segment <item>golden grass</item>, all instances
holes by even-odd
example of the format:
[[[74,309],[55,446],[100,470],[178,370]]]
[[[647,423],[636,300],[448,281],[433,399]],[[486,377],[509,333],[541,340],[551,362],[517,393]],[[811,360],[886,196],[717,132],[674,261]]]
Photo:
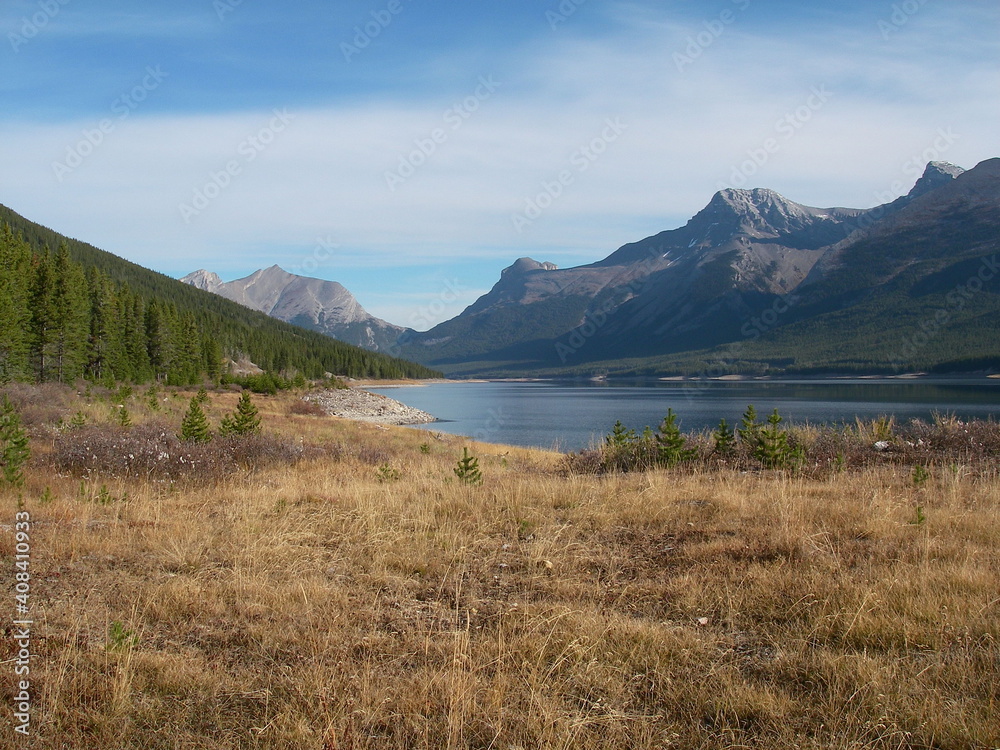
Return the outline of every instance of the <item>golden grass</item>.
[[[621,476],[563,476],[554,453],[469,443],[486,476],[483,487],[464,487],[453,474],[462,439],[289,413],[289,396],[257,397],[267,428],[317,445],[337,441],[384,451],[401,478],[382,482],[375,466],[351,455],[238,475],[208,486],[102,479],[85,481],[32,468],[23,492],[3,491],[4,524],[12,524],[19,493],[32,516],[33,748],[497,748],[988,748],[1000,746],[1000,480],[942,472],[915,489],[907,467],[877,467],[815,479],[775,473],[659,472]],[[9,598],[13,607],[12,532],[0,536]],[[213,419],[235,406],[237,394],[211,395]],[[109,628],[118,621],[136,644],[115,644]],[[179,420],[188,393],[160,408]],[[5,727],[0,747],[22,747]],[[101,483],[113,502],[96,503]],[[915,524],[918,503],[927,519]]]

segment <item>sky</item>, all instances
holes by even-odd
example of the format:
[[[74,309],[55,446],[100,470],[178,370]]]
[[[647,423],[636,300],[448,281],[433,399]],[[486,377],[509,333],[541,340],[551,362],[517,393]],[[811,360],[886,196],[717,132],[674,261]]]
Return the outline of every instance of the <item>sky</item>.
[[[374,315],[422,330],[457,314],[495,283],[503,269],[524,255],[566,267],[598,261],[622,245],[683,224],[721,188],[767,187],[808,206],[870,207],[906,193],[931,159],[969,167],[1000,154],[1000,5],[993,0],[856,0],[811,4],[781,0],[647,1],[585,0],[267,2],[263,0],[183,0],[142,4],[120,0],[5,0],[0,16],[0,202],[34,221],[173,277],[204,267],[229,281],[275,263],[295,273],[339,281]]]

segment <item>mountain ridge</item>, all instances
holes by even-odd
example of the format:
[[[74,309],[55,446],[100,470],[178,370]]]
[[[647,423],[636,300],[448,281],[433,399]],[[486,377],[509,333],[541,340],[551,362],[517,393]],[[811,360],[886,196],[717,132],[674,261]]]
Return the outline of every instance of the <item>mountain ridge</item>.
[[[504,270],[495,286],[455,318],[411,337],[402,354],[458,375],[477,375],[558,372],[621,359],[657,359],[741,340],[746,321],[789,298],[804,297],[763,332],[767,334],[811,316],[821,318],[833,309],[867,305],[880,288],[916,274],[938,273],[942,265],[999,249],[990,233],[999,204],[1000,159],[992,159],[968,171],[946,162],[930,162],[907,195],[875,208],[819,208],[802,205],[766,188],[720,190],[685,225],[624,245],[599,262],[558,270],[526,257]],[[850,332],[827,330],[827,334],[851,349]],[[952,350],[970,351],[975,348],[955,334]],[[899,312],[911,315],[917,303],[903,299]],[[886,367],[873,350],[871,367]],[[790,355],[790,368],[806,366]],[[841,366],[831,358],[827,364],[834,370]],[[908,244],[920,249],[908,256]]]
[[[276,264],[267,268],[258,270],[245,277],[225,282],[216,273],[200,269],[181,278],[182,282],[221,296],[249,308],[284,321],[372,351],[383,352],[392,351],[396,342],[408,329],[391,324],[368,313],[345,287],[337,282],[291,274]]]

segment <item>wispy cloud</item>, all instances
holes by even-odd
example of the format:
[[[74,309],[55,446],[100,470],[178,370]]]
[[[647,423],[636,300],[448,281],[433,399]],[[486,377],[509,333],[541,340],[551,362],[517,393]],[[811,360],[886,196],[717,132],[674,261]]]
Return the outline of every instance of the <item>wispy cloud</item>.
[[[874,205],[874,194],[901,178],[905,161],[925,152],[939,128],[952,128],[959,136],[944,158],[968,166],[996,154],[995,124],[1000,118],[1000,103],[994,95],[1000,76],[988,63],[999,51],[980,9],[931,3],[898,34],[882,40],[872,11],[851,26],[850,16],[789,33],[790,19],[753,15],[757,2],[725,26],[693,63],[679,70],[674,57],[706,20],[644,4],[596,4],[552,33],[537,10],[539,30],[485,56],[473,54],[474,39],[436,52],[426,63],[415,58],[408,75],[433,67],[452,71],[425,88],[401,95],[384,89],[376,49],[349,74],[377,80],[370,88],[337,89],[346,67],[302,74],[321,87],[265,89],[250,106],[224,112],[182,107],[165,82],[160,101],[134,110],[75,171],[59,183],[51,167],[108,115],[108,95],[97,95],[91,111],[0,123],[0,201],[37,220],[147,265],[177,275],[202,266],[242,276],[260,266],[308,256],[320,237],[334,236],[341,251],[318,275],[350,274],[361,287],[348,286],[378,315],[404,310],[382,296],[369,306],[364,297],[407,288],[413,273],[392,270],[445,263],[461,264],[466,288],[488,289],[498,270],[522,254],[566,265],[599,260],[621,244],[684,223],[768,137],[781,143],[750,180],[812,205]],[[530,226],[517,233],[510,218],[568,169],[573,179]],[[600,135],[609,117],[628,127],[582,170],[574,158]],[[816,86],[825,86],[833,96],[785,135],[777,124],[803,107]],[[185,217],[181,210],[235,161],[239,168],[196,215]],[[164,34],[209,33],[205,17],[186,10],[165,24]],[[240,149],[269,125],[275,109],[285,109],[294,119],[261,148]],[[154,33],[150,17],[123,15],[110,25],[124,36]],[[475,94],[481,76],[493,76],[498,89],[456,120],[453,112]],[[402,184],[391,190],[386,178],[404,161],[420,164]],[[182,91],[199,84],[181,68],[169,84]],[[408,31],[399,25],[399,45]],[[954,33],[934,36],[942,26]]]

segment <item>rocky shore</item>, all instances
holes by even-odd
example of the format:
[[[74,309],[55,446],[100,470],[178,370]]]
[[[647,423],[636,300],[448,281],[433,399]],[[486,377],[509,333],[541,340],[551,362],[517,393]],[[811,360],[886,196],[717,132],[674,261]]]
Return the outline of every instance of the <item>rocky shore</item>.
[[[437,421],[435,416],[408,406],[388,397],[355,388],[315,391],[305,396],[304,400],[314,403],[321,407],[328,415],[380,424],[395,425],[423,424]]]

